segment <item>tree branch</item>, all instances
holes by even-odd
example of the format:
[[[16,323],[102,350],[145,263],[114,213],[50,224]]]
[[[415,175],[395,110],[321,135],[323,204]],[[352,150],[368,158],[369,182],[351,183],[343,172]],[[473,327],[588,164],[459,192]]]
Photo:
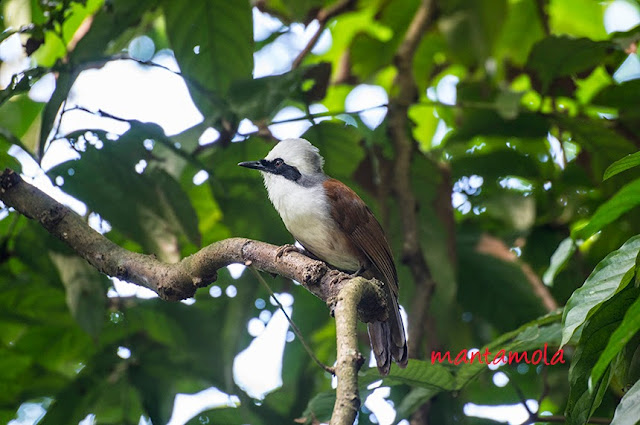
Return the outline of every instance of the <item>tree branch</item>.
[[[303,49],[294,60],[292,64],[292,69],[298,68],[304,59],[311,51],[319,39],[326,26],[326,23],[331,19],[341,13],[353,7],[357,1],[354,0],[343,0],[328,7],[319,10],[316,16],[319,26],[317,30]]]
[[[493,256],[504,261],[514,263],[520,266],[521,269],[531,287],[533,292],[541,301],[547,311],[552,312],[558,309],[559,307],[556,301],[546,285],[542,281],[538,275],[533,270],[530,265],[524,262],[520,261],[516,254],[512,252],[506,244],[502,240],[487,234],[483,234],[476,247],[477,252]]]
[[[103,273],[150,289],[166,300],[175,301],[192,297],[198,288],[207,286],[217,279],[217,270],[235,262],[253,266],[257,269],[298,281],[309,291],[325,302],[331,305],[350,275],[329,268],[325,263],[315,260],[296,252],[287,252],[276,261],[277,246],[244,238],[231,238],[214,243],[177,263],[170,264],[159,261],[154,256],[131,252],[117,245],[90,227],[84,219],[37,188],[27,183],[14,170],[6,169],[0,176],[0,201],[29,218],[37,220],[48,232],[62,240],[94,267]],[[384,316],[386,307],[384,299],[365,297],[359,307],[360,319],[366,322]]]
[[[357,327],[358,307],[360,300],[366,297],[368,293],[375,289],[382,290],[361,277],[357,277],[348,281],[343,287],[337,298],[334,311],[336,322],[337,350],[337,363],[335,369],[338,382],[336,393],[336,400],[330,425],[350,425],[354,423],[361,404],[358,389],[358,371],[362,365],[364,360],[357,348]]]

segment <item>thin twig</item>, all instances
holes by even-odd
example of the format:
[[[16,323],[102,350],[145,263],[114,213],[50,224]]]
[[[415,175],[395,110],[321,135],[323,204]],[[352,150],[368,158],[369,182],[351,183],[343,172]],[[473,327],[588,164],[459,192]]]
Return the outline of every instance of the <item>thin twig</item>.
[[[550,388],[548,380],[548,368],[544,366],[543,365],[542,374],[543,387],[538,400],[538,406],[540,406],[542,402],[547,396],[549,394]]]
[[[566,417],[559,415],[540,415],[540,406],[542,401],[548,393],[549,388],[547,380],[547,369],[543,368],[543,380],[544,384],[542,392],[538,399],[538,411],[534,412],[530,409],[527,403],[527,399],[521,389],[510,376],[509,377],[509,382],[515,391],[519,399],[529,416],[521,425],[531,425],[540,422],[562,423],[566,423]],[[607,418],[593,417],[586,422],[589,423],[603,425],[607,425],[611,423],[611,420]],[[509,373],[505,371],[508,376]]]
[[[545,9],[546,5],[545,4],[545,0],[536,0],[536,7],[538,11],[539,17],[542,24],[545,35],[549,35],[550,33],[549,18],[548,14]]]
[[[334,17],[353,7],[357,1],[353,0],[343,0],[329,7],[321,9],[317,12],[316,19],[320,26],[303,49],[294,60],[292,64],[292,69],[298,68],[304,59],[311,51],[319,39],[326,26],[327,22]]]
[[[509,382],[516,393],[520,401],[520,402],[528,413],[529,417],[533,417],[537,414],[528,407],[527,400],[522,390],[521,389],[512,378],[507,372],[507,374],[509,377]]]
[[[305,350],[316,364],[317,364],[325,371],[335,375],[335,369],[322,363],[315,355],[310,347],[307,343],[298,327],[297,326],[290,317],[281,303],[276,296],[274,292],[266,281],[255,267],[250,266],[249,268],[262,285],[264,286],[277,305],[283,313],[288,321],[293,331],[299,339]]]
[[[155,140],[177,155],[196,167],[205,171],[209,174],[209,178],[213,178],[214,174],[214,170],[199,160],[196,156],[184,151],[178,147],[165,135],[161,134],[160,137],[154,137]],[[104,118],[107,118],[130,124],[131,126],[138,125],[143,125],[146,123],[133,119],[128,119],[116,116],[100,109],[96,111],[92,111],[82,106],[76,105],[71,108],[63,110],[63,114],[72,111],[81,111]],[[59,137],[54,140],[64,139],[66,136],[64,137]]]

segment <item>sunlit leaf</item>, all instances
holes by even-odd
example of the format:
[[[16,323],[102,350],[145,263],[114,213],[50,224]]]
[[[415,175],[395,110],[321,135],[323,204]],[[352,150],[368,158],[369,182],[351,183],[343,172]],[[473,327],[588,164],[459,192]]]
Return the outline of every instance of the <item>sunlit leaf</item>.
[[[640,416],[640,381],[637,381],[622,398],[615,412],[611,425],[636,425]]]
[[[604,374],[604,376],[596,380],[590,380],[591,370],[601,356],[611,338],[612,334],[619,324],[628,308],[637,298],[640,292],[637,288],[627,287],[610,299],[604,302],[600,308],[587,320],[575,353],[569,373],[570,387],[570,392],[566,410],[567,424],[584,424],[600,404],[605,391],[608,386],[609,374]]]
[[[593,69],[604,60],[610,44],[606,42],[597,42],[586,38],[574,39],[567,37],[549,36],[534,45],[527,62],[527,68],[535,72],[542,84],[542,89],[545,93],[554,79],[573,75]]]
[[[600,205],[588,223],[583,227],[571,233],[574,239],[586,239],[617,219],[622,215],[636,206],[640,205],[640,178],[622,187],[612,198]]]
[[[413,135],[416,141],[418,141],[424,150],[430,150],[432,140],[437,128],[439,121],[435,113],[435,109],[433,106],[423,105],[414,105],[409,110],[408,115],[416,124],[413,130]]]
[[[598,382],[613,359],[617,355],[621,352],[624,347],[640,329],[640,298],[638,298],[628,307],[620,324],[611,335],[606,347],[592,370],[589,378],[591,383]]]
[[[637,166],[640,165],[640,152],[636,152],[636,153],[628,155],[612,164],[606,169],[603,178],[604,181],[622,172]]]
[[[219,102],[226,94],[233,81],[250,79],[253,71],[253,35],[251,7],[247,0],[230,2],[223,0],[200,0],[185,2],[166,0],[163,4],[167,26],[167,35],[195,103],[205,116],[210,116],[213,108],[219,106]]]
[[[583,325],[586,320],[599,309],[602,304],[627,284],[632,279],[636,258],[640,249],[640,236],[635,236],[627,241],[621,248],[611,253],[598,264],[581,288],[577,289],[566,304],[563,314],[563,321],[564,327],[562,337],[562,345],[567,343],[579,327]]]
[[[455,388],[455,379],[447,367],[436,363],[431,365],[431,362],[415,359],[411,359],[406,368],[403,369],[394,364],[391,368],[389,375],[385,376],[383,381],[392,384],[404,384],[442,391],[448,391]],[[369,370],[365,376],[379,377],[377,370],[373,368]]]
[[[499,52],[504,52],[504,54],[512,59],[515,63],[524,64],[531,49],[535,42],[541,39],[544,35],[544,31],[535,0],[524,0],[517,2],[509,2],[509,7],[506,21],[504,23],[501,34],[496,47]]]
[[[562,271],[570,259],[577,248],[573,239],[569,238],[565,238],[559,245],[551,257],[549,267],[545,272],[542,278],[543,282],[548,286],[553,285],[553,282],[558,273]]]

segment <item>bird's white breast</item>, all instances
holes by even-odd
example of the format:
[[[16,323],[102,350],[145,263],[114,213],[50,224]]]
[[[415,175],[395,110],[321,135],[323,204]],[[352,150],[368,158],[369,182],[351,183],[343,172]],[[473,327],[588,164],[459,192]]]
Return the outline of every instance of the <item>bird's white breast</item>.
[[[352,271],[358,270],[360,266],[358,258],[352,253],[347,240],[342,231],[338,229],[330,213],[330,207],[322,184],[306,187],[277,175],[264,173],[263,175],[269,198],[281,217],[288,231],[309,251],[331,265],[341,270]]]

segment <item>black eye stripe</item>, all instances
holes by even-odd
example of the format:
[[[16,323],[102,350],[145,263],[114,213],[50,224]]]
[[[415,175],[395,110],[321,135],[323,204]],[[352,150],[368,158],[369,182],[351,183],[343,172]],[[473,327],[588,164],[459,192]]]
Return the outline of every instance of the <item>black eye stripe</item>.
[[[277,158],[271,161],[267,161],[268,166],[270,164],[271,172],[275,174],[281,175],[287,179],[292,181],[296,181],[301,178],[301,174],[296,167],[286,164],[283,159]]]

